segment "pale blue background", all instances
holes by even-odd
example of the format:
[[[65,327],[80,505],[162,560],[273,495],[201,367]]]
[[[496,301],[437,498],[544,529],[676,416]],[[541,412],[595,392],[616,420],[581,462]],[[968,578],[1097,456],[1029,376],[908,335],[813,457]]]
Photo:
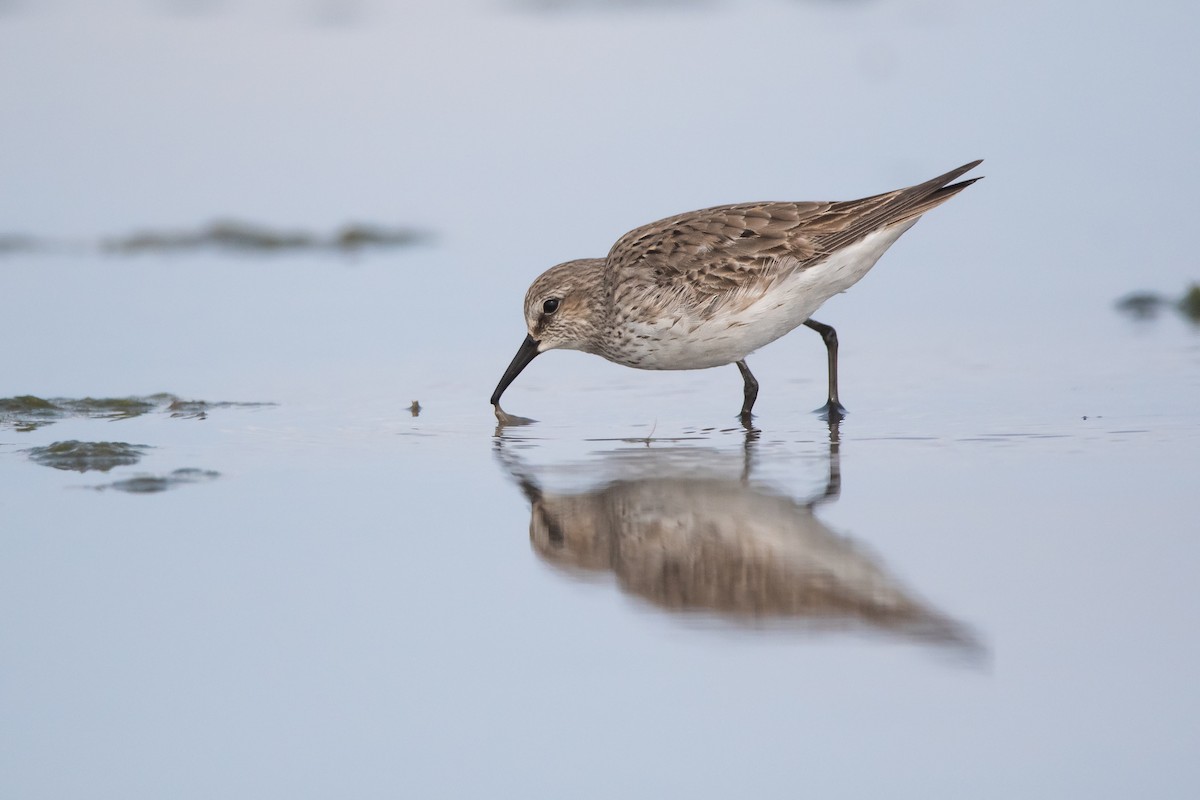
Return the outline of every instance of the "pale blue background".
[[[197,400],[276,401],[277,407],[216,410],[206,419],[67,420],[26,434],[0,427],[0,795],[13,798],[308,797],[1191,797],[1200,792],[1195,494],[1200,476],[1200,336],[1175,315],[1139,326],[1115,314],[1112,301],[1133,289],[1178,294],[1198,275],[1193,236],[1200,133],[1196,4],[737,1],[630,6],[486,2],[17,2],[0,3],[0,230],[76,241],[78,249],[0,259],[0,396],[121,396],[166,391]],[[529,505],[492,453],[494,424],[485,401],[523,336],[519,302],[530,279],[556,261],[602,254],[625,229],[686,209],[752,199],[847,199],[914,183],[980,156],[986,178],[914,227],[861,284],[819,313],[843,340],[843,497],[817,512],[828,526],[867,544],[901,582],[980,636],[987,658],[965,663],[919,643],[862,632],[746,630],[682,619],[629,598],[609,578],[580,583],[540,562],[528,545]],[[698,445],[737,455],[740,384],[732,367],[697,373],[638,373],[575,353],[537,359],[504,398],[509,410],[543,420],[510,442],[548,484],[601,485],[620,437],[698,435]],[[413,225],[436,233],[429,245],[362,256],[98,255],[86,243],[144,228],[192,228],[218,216],[325,231],[351,219]],[[754,356],[764,449],[756,478],[800,499],[823,486],[826,429],[807,411],[823,401],[823,352],[816,336],[799,331]],[[22,450],[72,438],[152,444],[143,462],[102,476],[45,469]],[[220,471],[219,480],[146,496],[78,488],[186,467]]]

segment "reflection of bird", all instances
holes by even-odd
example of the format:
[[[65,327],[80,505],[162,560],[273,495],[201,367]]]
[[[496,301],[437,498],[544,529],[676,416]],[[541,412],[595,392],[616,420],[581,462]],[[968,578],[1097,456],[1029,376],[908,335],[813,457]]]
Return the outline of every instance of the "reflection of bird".
[[[820,626],[862,625],[973,650],[979,646],[965,629],[914,597],[864,548],[830,530],[813,514],[816,501],[805,503],[738,479],[690,474],[672,458],[660,458],[654,448],[620,452],[628,467],[630,458],[643,461],[633,467],[637,475],[613,480],[585,493],[553,494],[541,489],[511,455],[503,456],[532,505],[530,536],[534,550],[547,562],[574,572],[614,572],[622,589],[668,611],[708,612],[735,621],[797,620]],[[822,499],[836,496],[837,465],[833,460],[830,485]]]
[[[759,387],[745,362],[746,356],[803,324],[822,335],[827,347],[829,388],[825,414],[834,419],[843,413],[837,393],[837,341],[835,329],[810,317],[828,298],[849,288],[865,275],[887,249],[924,214],[978,179],[951,182],[981,162],[975,161],[921,184],[862,199],[844,202],[775,202],[728,205],[687,213],[645,225],[622,236],[603,259],[581,259],[554,266],[535,280],[525,296],[524,313],[528,334],[490,399],[502,421],[499,400],[505,389],[537,354],[556,348],[580,350],[626,366],[657,370],[700,369],[736,363],[744,380],[743,420],[749,420]]]

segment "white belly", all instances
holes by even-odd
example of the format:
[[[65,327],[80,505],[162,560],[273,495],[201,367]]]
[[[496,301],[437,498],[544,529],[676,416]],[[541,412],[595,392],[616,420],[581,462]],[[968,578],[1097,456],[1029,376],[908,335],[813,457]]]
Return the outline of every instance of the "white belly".
[[[805,322],[830,297],[847,289],[863,277],[891,245],[915,223],[916,219],[871,234],[836,253],[824,261],[796,272],[749,306],[732,313],[719,313],[707,319],[685,316],[629,326],[633,339],[639,345],[620,363],[644,369],[702,369],[730,364],[784,335]]]

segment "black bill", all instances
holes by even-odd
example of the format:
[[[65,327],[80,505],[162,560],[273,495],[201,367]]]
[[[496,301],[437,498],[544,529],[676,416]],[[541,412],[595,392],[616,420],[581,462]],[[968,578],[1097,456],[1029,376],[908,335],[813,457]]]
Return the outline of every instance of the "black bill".
[[[491,405],[497,406],[503,392],[529,363],[539,354],[539,342],[528,334],[499,382],[490,400]]]

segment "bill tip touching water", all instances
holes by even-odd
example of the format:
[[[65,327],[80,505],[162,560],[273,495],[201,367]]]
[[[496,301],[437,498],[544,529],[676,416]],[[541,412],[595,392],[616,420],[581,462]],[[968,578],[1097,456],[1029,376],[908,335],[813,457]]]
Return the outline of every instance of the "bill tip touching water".
[[[837,388],[837,335],[834,328],[811,318],[828,298],[848,289],[864,276],[888,248],[925,213],[980,179],[955,180],[981,163],[979,159],[917,185],[856,200],[837,202],[766,202],[725,205],[677,215],[634,229],[618,239],[605,258],[575,259],[550,268],[532,283],[523,302],[527,335],[489,399],[502,425],[517,419],[500,409],[500,396],[534,358],[551,349],[578,349],[621,365],[650,370],[689,370],[736,364],[743,379],[742,421],[748,423],[760,388],[744,359],[751,353],[802,325],[820,334],[827,350],[828,384],[827,403],[817,410],[832,421],[844,415]]]

